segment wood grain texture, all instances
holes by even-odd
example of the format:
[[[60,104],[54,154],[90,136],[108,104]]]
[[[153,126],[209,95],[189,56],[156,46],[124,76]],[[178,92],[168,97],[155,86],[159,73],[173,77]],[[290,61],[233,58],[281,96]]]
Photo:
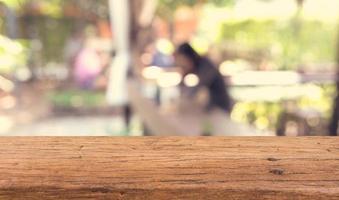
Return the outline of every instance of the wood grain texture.
[[[0,199],[170,199],[287,199],[339,199],[339,139],[326,137],[282,138],[256,137],[252,138],[203,137],[125,138],[60,138],[38,137],[0,138]]]

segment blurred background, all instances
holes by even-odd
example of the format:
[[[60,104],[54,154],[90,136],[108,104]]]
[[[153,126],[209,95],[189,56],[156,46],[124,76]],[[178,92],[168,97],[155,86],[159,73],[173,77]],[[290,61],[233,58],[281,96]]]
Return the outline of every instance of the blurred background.
[[[339,110],[339,99],[337,95],[337,77],[339,0],[138,0],[0,0],[0,135],[5,136],[23,135],[28,136],[130,136],[153,135],[282,135],[294,136],[317,135],[336,135]],[[234,102],[232,113],[203,110],[207,98],[203,88],[192,98],[184,99],[180,86],[195,87],[199,81],[195,75],[182,77],[175,64],[173,54],[177,46],[187,41],[198,53],[211,59],[229,87],[229,92]]]

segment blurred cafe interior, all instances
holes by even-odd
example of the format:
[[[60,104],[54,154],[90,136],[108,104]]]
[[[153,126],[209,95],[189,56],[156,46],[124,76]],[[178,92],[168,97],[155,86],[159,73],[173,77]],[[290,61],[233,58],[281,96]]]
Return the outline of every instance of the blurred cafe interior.
[[[339,0],[333,0],[124,0],[80,0],[49,0],[0,0],[0,136],[320,136],[337,136],[339,116],[339,79],[338,75],[339,51]]]

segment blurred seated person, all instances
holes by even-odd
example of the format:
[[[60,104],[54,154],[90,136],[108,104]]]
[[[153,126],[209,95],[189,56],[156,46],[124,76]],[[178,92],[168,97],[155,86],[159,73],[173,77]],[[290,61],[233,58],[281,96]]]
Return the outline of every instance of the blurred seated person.
[[[82,89],[96,89],[104,87],[106,83],[105,77],[106,77],[105,72],[109,65],[110,61],[110,54],[102,50],[101,51],[100,43],[95,39],[88,39],[84,47],[79,52],[75,59],[74,66],[74,78],[78,86]]]
[[[180,45],[174,54],[175,62],[178,67],[180,67],[184,77],[190,74],[195,74],[199,79],[198,85],[193,88],[192,91],[193,96],[197,94],[198,90],[201,88],[205,88],[208,90],[209,98],[209,102],[207,106],[207,110],[210,110],[214,108],[219,108],[230,114],[232,110],[232,101],[228,91],[228,88],[222,75],[214,65],[208,58],[200,56],[188,43],[183,43],[185,44]]]

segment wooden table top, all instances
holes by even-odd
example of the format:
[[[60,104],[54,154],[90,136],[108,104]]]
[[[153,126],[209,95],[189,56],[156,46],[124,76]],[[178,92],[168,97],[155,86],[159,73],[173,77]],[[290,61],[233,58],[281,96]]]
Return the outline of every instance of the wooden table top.
[[[339,139],[334,137],[302,137],[298,138],[286,137],[158,137],[123,138],[91,137],[84,138],[59,137],[13,137],[9,138],[0,138],[0,199],[158,199],[288,199],[339,199]]]

